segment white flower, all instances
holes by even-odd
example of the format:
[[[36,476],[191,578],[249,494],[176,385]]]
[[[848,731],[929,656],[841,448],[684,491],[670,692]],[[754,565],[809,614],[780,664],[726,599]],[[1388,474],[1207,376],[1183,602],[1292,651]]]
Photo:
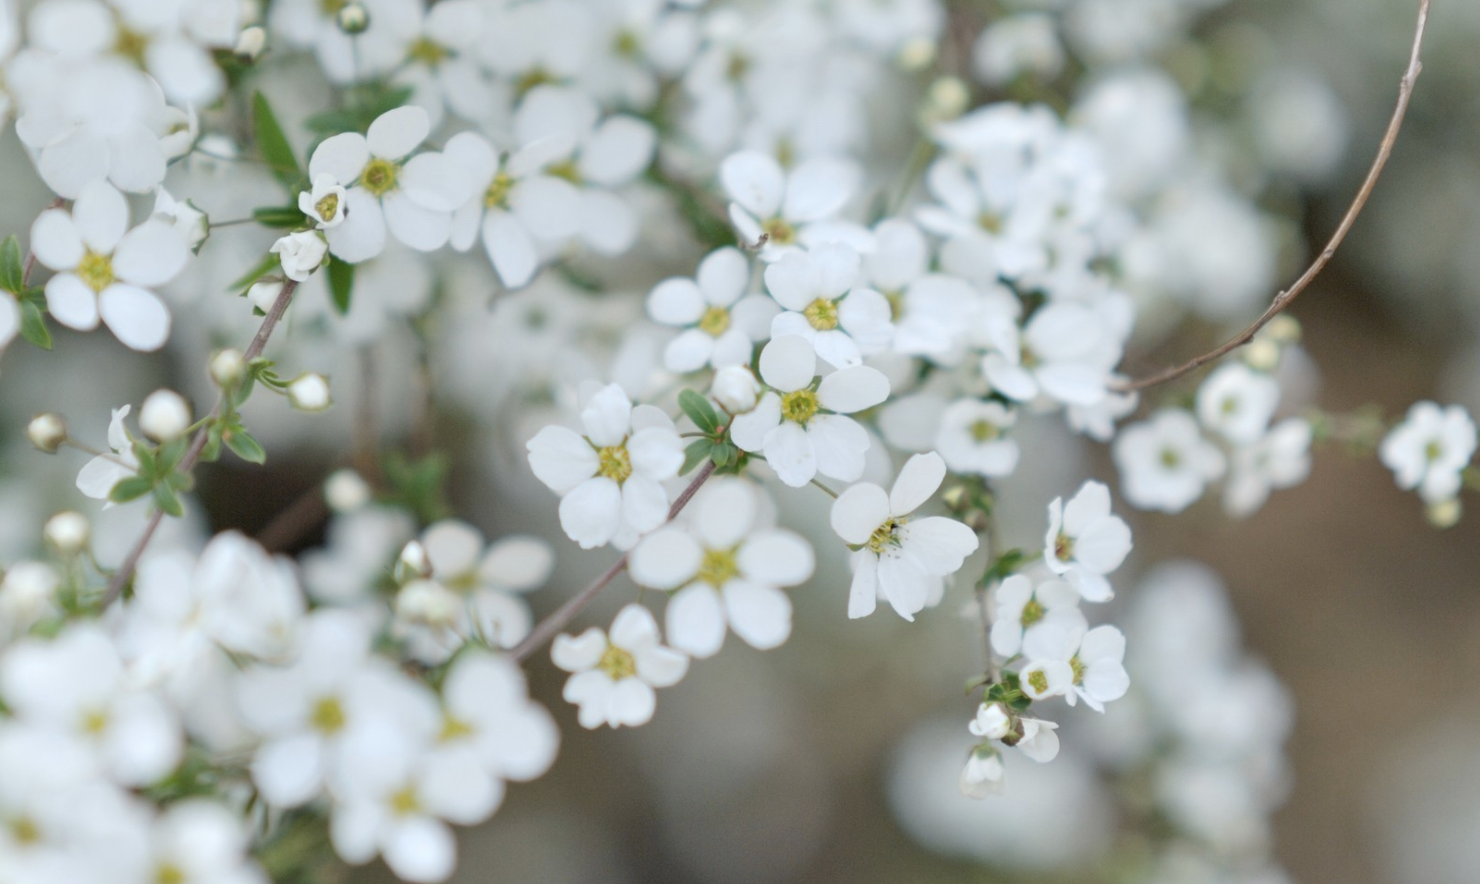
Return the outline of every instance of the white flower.
[[[184,237],[168,223],[152,217],[129,231],[128,206],[122,194],[107,182],[98,180],[83,187],[70,211],[49,208],[36,219],[31,230],[31,247],[39,262],[57,272],[46,284],[47,309],[59,323],[80,331],[91,331],[101,320],[127,347],[148,352],[162,347],[170,332],[170,312],[151,288],[175,278],[191,256]]]
[[[759,382],[749,367],[741,365],[730,365],[716,371],[711,386],[710,394],[730,415],[737,415],[749,412],[756,407],[761,390]]]
[[[561,426],[547,426],[528,442],[529,462],[537,478],[561,497],[560,521],[568,536],[586,549],[612,542],[626,549],[641,536],[665,522],[669,505],[668,493],[661,483],[675,476],[683,461],[682,442],[669,418],[650,405],[634,408],[619,385],[610,384],[593,396],[581,414],[585,436]]]
[[[1186,411],[1167,407],[1153,415],[1151,419],[1128,426],[1121,433],[1112,450],[1113,458],[1121,471],[1123,492],[1127,501],[1138,507],[1174,513],[1183,510],[1201,496],[1207,483],[1222,475],[1226,466],[1224,457],[1218,448],[1202,436],[1196,420]]]
[[[863,357],[883,352],[889,345],[893,332],[889,302],[884,296],[870,289],[853,287],[859,276],[860,256],[852,247],[841,243],[827,243],[807,252],[793,251],[766,269],[764,276],[767,288],[778,303],[787,310],[772,320],[770,337],[801,336],[814,346],[818,356],[833,367],[842,368],[859,365]]]
[[[347,190],[333,175],[323,172],[314,177],[311,190],[300,192],[298,196],[298,206],[300,211],[314,220],[318,229],[324,230],[339,226],[346,219],[346,200]]]
[[[1229,475],[1224,488],[1224,507],[1229,514],[1236,517],[1248,516],[1263,505],[1272,489],[1291,487],[1305,481],[1311,468],[1310,449],[1312,434],[1310,424],[1302,418],[1289,418],[1272,428],[1261,440],[1233,451]]]
[[[1417,489],[1421,499],[1430,504],[1445,501],[1457,495],[1462,483],[1462,473],[1476,450],[1477,437],[1475,424],[1462,406],[1454,405],[1442,408],[1434,402],[1424,401],[1412,405],[1404,420],[1390,431],[1378,448],[1381,462],[1394,472],[1397,485],[1404,489]]]
[[[312,230],[293,232],[278,239],[269,249],[271,253],[280,255],[282,269],[289,278],[299,282],[307,280],[324,262],[329,247],[322,234]]]
[[[1103,625],[1087,631],[1079,627],[1069,627],[1056,623],[1041,623],[1030,628],[1024,636],[1023,652],[1030,662],[1019,674],[1021,689],[1033,700],[1062,695],[1072,707],[1080,697],[1095,711],[1104,712],[1104,703],[1121,698],[1129,687],[1129,678],[1123,666],[1125,643],[1123,634],[1114,626]]]
[[[327,380],[321,375],[314,373],[305,373],[288,384],[287,393],[291,405],[296,409],[308,412],[324,411],[331,403],[330,392]]]
[[[1004,436],[1016,421],[1016,414],[997,402],[972,399],[960,399],[950,404],[942,414],[936,441],[937,448],[952,472],[997,477],[1010,475],[1016,468],[1020,455],[1019,447],[1016,441]]]
[[[60,608],[56,593],[62,578],[50,564],[34,561],[22,561],[11,565],[0,579],[0,646],[24,635],[36,623],[59,612]]]
[[[740,449],[751,452],[763,451],[767,462],[784,484],[799,488],[818,474],[850,482],[862,475],[865,451],[870,447],[868,435],[855,421],[844,416],[882,403],[888,396],[889,384],[884,374],[868,366],[855,366],[835,372],[816,382],[817,362],[813,347],[802,337],[790,336],[772,340],[760,353],[760,376],[770,388],[751,412],[738,416],[731,424],[731,439]]]
[[[485,773],[491,777],[525,781],[541,776],[553,764],[559,744],[559,732],[549,711],[529,698],[523,671],[510,658],[470,649],[457,657],[442,684],[444,724],[438,743],[439,751],[469,750]]]
[[[764,260],[775,260],[799,243],[808,244],[810,225],[831,218],[849,201],[860,178],[859,169],[851,162],[830,158],[808,159],[787,174],[773,158],[757,151],[745,151],[728,156],[720,165],[720,180],[732,201],[729,211],[731,220],[745,243],[754,244],[764,235],[768,238],[760,253]]]
[[[865,617],[873,612],[881,594],[904,619],[912,621],[931,596],[939,594],[944,577],[960,569],[966,557],[975,552],[980,544],[975,533],[958,521],[943,517],[916,518],[909,515],[932,496],[947,474],[944,460],[934,452],[911,457],[903,466],[890,492],[870,483],[860,483],[845,490],[833,503],[830,521],[835,532],[848,544],[859,548],[852,555],[853,576],[848,607],[849,618]]]
[[[811,547],[799,536],[789,531],[758,527],[759,496],[754,486],[741,480],[729,480],[704,488],[689,509],[694,513],[685,527],[669,526],[646,536],[631,553],[629,565],[634,582],[657,589],[675,590],[666,613],[668,640],[674,648],[701,659],[712,656],[721,649],[727,626],[751,646],[764,650],[779,646],[791,635],[792,603],[779,586],[796,586],[810,577],[815,564]]]
[[[656,698],[653,688],[671,686],[681,680],[688,668],[688,657],[662,645],[656,621],[646,608],[632,603],[621,610],[612,624],[610,638],[599,627],[592,627],[579,636],[561,635],[556,637],[552,650],[552,658],[557,666],[572,673],[563,690],[564,699],[579,706],[578,720],[583,727],[593,729],[604,724],[613,727],[642,725],[649,721],[654,713]]]
[[[132,443],[124,423],[131,409],[131,405],[126,405],[113,410],[108,430],[108,443],[112,453],[99,455],[88,461],[77,475],[76,486],[83,494],[93,499],[105,501],[104,510],[114,505],[108,498],[112,488],[121,480],[137,474],[138,461],[132,450]]]
[[[990,739],[1001,739],[1009,734],[1012,730],[1012,718],[1000,703],[982,703],[979,707],[976,716],[968,726],[968,730],[974,735]]]
[[[1131,532],[1124,521],[1112,515],[1109,489],[1100,482],[1088,481],[1065,507],[1061,498],[1056,498],[1049,504],[1049,526],[1045,539],[1044,559],[1049,569],[1075,587],[1086,601],[1105,602],[1113,597],[1113,589],[1104,575],[1118,568],[1131,549]]]
[[[1057,756],[1060,746],[1059,738],[1056,733],[1057,724],[1046,720],[1023,717],[1019,719],[1023,729],[1023,733],[1014,746],[1030,759],[1039,763],[1047,763]]]
[[[309,175],[316,192],[331,181],[347,188],[335,209],[343,213],[343,222],[325,229],[329,249],[335,256],[350,263],[361,263],[382,253],[387,228],[396,239],[418,251],[432,251],[447,243],[451,232],[453,211],[466,202],[473,186],[462,167],[442,153],[425,152],[406,159],[428,136],[430,125],[425,110],[410,105],[385,112],[372,122],[366,135],[350,132],[329,137],[316,148],[309,162]]]
[[[191,411],[188,401],[172,390],[162,389],[154,392],[144,400],[139,417],[139,425],[145,434],[158,441],[164,442],[173,440],[184,434],[191,422]]]
[[[156,193],[156,200],[153,214],[168,219],[175,229],[179,231],[192,251],[197,251],[209,235],[209,222],[206,214],[193,206],[188,200],[182,201],[176,200],[161,186]]]
[[[1008,576],[994,591],[995,612],[990,638],[994,651],[1006,658],[1014,657],[1022,650],[1022,641],[1025,631],[1041,622],[1055,622],[1070,626],[1085,626],[1084,618],[1077,608],[1080,593],[1065,581],[1054,579],[1045,581],[1035,586],[1031,579],[1021,573]]]
[[[982,744],[972,751],[961,773],[959,784],[962,793],[968,797],[982,799],[1002,791],[1005,772],[999,752],[988,744]]]
[[[995,347],[984,356],[981,368],[991,384],[1005,396],[1018,401],[1031,401],[1041,394],[1068,405],[1093,406],[1106,397],[1111,369],[1120,359],[1121,345],[1101,312],[1083,304],[1067,302],[1050,302],[1034,313],[1023,329],[1020,339],[1010,345]]]
[[[240,815],[223,805],[204,798],[191,798],[169,805],[150,827],[147,839],[147,856],[140,856],[144,867],[135,870],[139,877],[130,880],[165,881],[192,884],[267,884],[266,875],[247,857],[252,832]]]
[[[695,371],[708,365],[717,369],[750,363],[754,343],[768,338],[772,318],[778,312],[774,303],[762,296],[744,294],[749,281],[749,262],[738,249],[727,247],[712,251],[699,265],[695,278],[675,277],[660,282],[647,296],[647,312],[657,323],[686,329],[668,344],[664,352],[664,365],[670,372],[681,373]]]
[[[1270,375],[1255,371],[1243,362],[1232,362],[1211,373],[1199,388],[1196,400],[1197,415],[1205,426],[1219,433],[1235,444],[1249,445],[1259,440],[1278,406],[1280,393],[1277,381]]]

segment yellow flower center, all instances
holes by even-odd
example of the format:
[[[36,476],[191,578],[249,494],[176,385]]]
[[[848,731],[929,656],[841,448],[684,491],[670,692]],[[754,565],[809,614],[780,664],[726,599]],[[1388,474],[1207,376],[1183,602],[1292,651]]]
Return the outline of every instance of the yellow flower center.
[[[786,419],[804,426],[819,411],[819,405],[816,393],[805,389],[785,394],[782,398],[781,405],[782,416]]]
[[[142,67],[145,62],[145,56],[148,46],[148,41],[145,36],[121,25],[117,28],[117,35],[114,48],[116,53],[127,58]]]
[[[1076,654],[1070,661],[1074,684],[1082,684],[1085,671],[1085,667]]]
[[[448,714],[444,713],[442,730],[439,735],[439,741],[450,741],[470,736],[473,732],[473,727]]]
[[[437,66],[451,55],[451,51],[424,36],[413,42],[408,51],[409,59],[421,62],[433,67]]]
[[[183,884],[187,879],[183,870],[173,863],[163,863],[157,869],[154,878],[155,884]]]
[[[323,221],[327,222],[334,219],[339,209],[339,197],[337,193],[330,193],[319,200],[315,205],[315,210]]]
[[[7,820],[7,826],[13,839],[21,845],[32,844],[41,840],[41,831],[34,821],[29,817],[23,816]]]
[[[714,337],[718,337],[728,330],[730,323],[730,315],[724,307],[712,306],[707,309],[698,322],[698,328]]]
[[[84,713],[81,724],[84,732],[94,736],[102,734],[108,726],[109,718],[106,711],[94,709]]]
[[[1425,461],[1429,462],[1435,462],[1440,458],[1443,452],[1443,447],[1437,440],[1429,442],[1425,447],[1424,452]]]
[[[1002,219],[993,213],[984,210],[977,216],[977,225],[985,231],[995,234],[1000,232],[1002,228]]]
[[[892,322],[898,323],[904,312],[904,295],[902,291],[880,291],[889,303]]]
[[[1059,560],[1066,562],[1072,558],[1074,550],[1074,544],[1073,539],[1060,531],[1055,541],[1054,548],[1055,557]]]
[[[743,77],[749,71],[751,64],[750,59],[745,55],[737,53],[733,53],[730,57],[726,69],[726,77],[733,81],[737,81]]]
[[[979,419],[970,425],[969,432],[975,442],[983,443],[997,439],[1001,436],[1000,428],[984,419]]]
[[[615,36],[613,43],[613,51],[616,56],[630,58],[637,56],[640,49],[640,44],[637,36],[631,30],[622,29]]]
[[[1027,678],[1028,683],[1037,693],[1041,694],[1047,691],[1049,687],[1046,675],[1042,669],[1031,673]]]
[[[818,298],[805,307],[802,313],[815,330],[822,331],[836,329],[839,323],[837,304],[832,300],[824,298]]]
[[[115,281],[114,273],[111,262],[111,256],[107,254],[99,254],[88,249],[79,263],[76,272],[77,276],[90,288],[96,293],[100,293]]]
[[[334,734],[343,728],[346,722],[346,718],[343,708],[336,697],[325,697],[318,700],[313,707],[310,717],[310,721],[313,728],[325,734]]]
[[[514,182],[513,178],[505,172],[499,171],[490,184],[485,194],[484,203],[486,208],[508,208],[507,201]]]
[[[574,160],[568,159],[559,163],[553,164],[546,169],[546,173],[578,185],[582,183],[582,178]]]
[[[349,0],[320,0],[319,4],[320,10],[325,17],[332,17],[337,15],[344,7],[348,5]]]
[[[558,82],[558,78],[541,68],[537,67],[523,75],[516,81],[515,88],[517,97],[521,98],[530,91],[540,85]]]
[[[1179,453],[1173,449],[1167,448],[1162,451],[1159,458],[1161,464],[1168,469],[1176,469],[1180,464],[1182,459]]]
[[[725,550],[706,550],[697,577],[717,589],[721,589],[732,579],[739,575],[737,547]]]
[[[768,220],[763,223],[762,227],[768,238],[768,242],[779,245],[790,245],[796,243],[796,231],[789,223],[780,217],[776,217]]]
[[[613,681],[619,681],[629,678],[635,677],[637,670],[635,659],[630,652],[609,644],[598,663],[597,668],[609,675]]]
[[[1046,614],[1046,610],[1042,604],[1036,598],[1032,598],[1027,602],[1022,611],[1020,618],[1021,625],[1025,628],[1032,626],[1042,620]]]
[[[390,798],[390,805],[393,812],[399,816],[407,816],[417,813],[421,808],[420,802],[412,786],[406,786],[393,794]]]
[[[631,475],[633,470],[630,455],[623,443],[615,446],[611,446],[597,449],[599,461],[597,474],[615,481],[620,485]]]
[[[868,549],[876,554],[882,554],[887,547],[899,545],[900,541],[897,535],[898,529],[904,525],[907,520],[903,517],[891,517],[874,530],[866,545]]]
[[[397,163],[381,158],[374,158],[367,165],[361,175],[360,183],[363,188],[374,196],[379,197],[396,188],[399,169]]]

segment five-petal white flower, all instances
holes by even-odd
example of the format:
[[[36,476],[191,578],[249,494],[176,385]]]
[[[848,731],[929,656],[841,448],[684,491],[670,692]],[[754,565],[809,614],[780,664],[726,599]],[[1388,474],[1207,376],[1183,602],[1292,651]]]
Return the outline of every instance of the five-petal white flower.
[[[579,706],[578,719],[583,728],[594,729],[604,724],[611,727],[638,726],[649,722],[655,710],[656,696],[653,688],[675,685],[687,673],[687,656],[661,644],[657,622],[646,608],[632,603],[621,610],[613,622],[609,636],[598,627],[592,627],[579,636],[561,635],[556,637],[552,650],[552,658],[557,666],[572,673],[563,690],[564,699]]]
[[[1048,504],[1049,526],[1045,539],[1044,559],[1049,569],[1076,588],[1086,601],[1103,602],[1113,597],[1113,589],[1105,575],[1119,567],[1132,547],[1130,529],[1123,520],[1111,514],[1111,501],[1108,486],[1089,480],[1065,506],[1061,497]]]

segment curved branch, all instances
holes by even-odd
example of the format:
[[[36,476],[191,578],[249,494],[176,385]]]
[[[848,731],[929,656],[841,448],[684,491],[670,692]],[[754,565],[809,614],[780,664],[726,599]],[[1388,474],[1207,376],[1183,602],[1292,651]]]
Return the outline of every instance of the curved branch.
[[[1365,206],[1389,158],[1406,115],[1415,82],[1422,69],[1420,53],[1431,0],[1420,0],[1416,27],[1409,62],[1401,81],[1398,100],[1374,161],[1364,181],[1335,232],[1317,258],[1288,289],[1278,293],[1264,313],[1244,330],[1215,349],[1194,358],[1181,365],[1141,379],[1117,384],[1111,388],[1123,392],[1144,389],[1178,378],[1250,342],[1263,327],[1292,303],[1326,267]]]

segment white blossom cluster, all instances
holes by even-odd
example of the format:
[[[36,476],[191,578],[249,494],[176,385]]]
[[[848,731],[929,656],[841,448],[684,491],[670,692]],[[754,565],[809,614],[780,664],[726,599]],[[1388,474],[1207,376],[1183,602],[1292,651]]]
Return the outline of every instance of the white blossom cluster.
[[[699,0],[43,0],[0,3],[0,103],[51,202],[0,247],[0,345],[57,346],[56,409],[74,391],[97,420],[115,402],[101,448],[49,409],[27,425],[36,449],[88,451],[58,484],[76,507],[24,529],[25,553],[0,576],[0,881],[255,881],[379,857],[404,881],[444,881],[456,865],[453,826],[483,823],[500,807],[507,784],[543,775],[561,740],[553,716],[529,694],[523,666],[547,645],[581,727],[637,727],[654,719],[657,695],[735,638],[764,652],[792,638],[796,593],[818,592],[841,618],[865,618],[883,602],[910,623],[955,597],[971,600],[986,651],[962,791],[979,798],[1003,786],[1005,747],[1044,763],[1060,754],[1058,723],[1038,716],[1056,698],[1101,712],[1134,689],[1187,751],[1158,767],[1158,801],[1209,844],[1255,845],[1273,798],[1282,725],[1247,732],[1276,691],[1211,643],[1128,669],[1126,635],[1080,607],[1105,603],[1133,542],[1107,486],[1053,452],[1106,447],[1131,507],[1180,514],[1220,481],[1226,511],[1244,517],[1308,476],[1316,442],[1365,444],[1446,525],[1457,521],[1477,434],[1464,409],[1423,402],[1382,431],[1304,408],[1311,374],[1283,316],[1178,399],[1136,390],[1126,352],[1172,339],[1184,315],[1222,326],[1255,313],[1274,286],[1279,223],[1259,208],[1265,182],[1239,174],[1238,148],[1156,62],[1217,0],[1011,2],[966,12],[938,0],[728,3]],[[254,470],[281,452],[317,451],[334,469],[307,497],[326,511],[325,542],[290,559],[233,531],[208,531],[195,467],[231,457]],[[124,363],[79,379],[74,347],[101,324],[127,349],[204,367],[138,401],[116,391]],[[578,547],[608,556],[608,571],[563,607],[527,602],[530,591],[563,581],[533,482],[553,492],[559,529]],[[1170,642],[1181,598],[1145,589],[1146,642]],[[1015,502],[1048,518],[1042,548],[1009,548]],[[607,626],[586,624],[583,607],[637,587]],[[1268,134],[1293,112],[1254,108],[1231,121]],[[519,527],[491,542],[475,524],[485,504]],[[1258,794],[1205,794],[1253,766]],[[1270,142],[1269,158],[1307,156],[1302,146]],[[1225,687],[1245,706],[1203,708]],[[801,496],[830,496],[823,521]]]

